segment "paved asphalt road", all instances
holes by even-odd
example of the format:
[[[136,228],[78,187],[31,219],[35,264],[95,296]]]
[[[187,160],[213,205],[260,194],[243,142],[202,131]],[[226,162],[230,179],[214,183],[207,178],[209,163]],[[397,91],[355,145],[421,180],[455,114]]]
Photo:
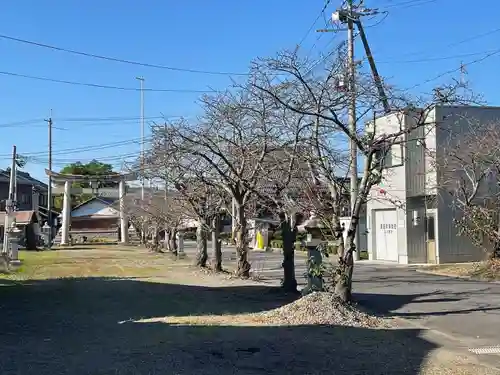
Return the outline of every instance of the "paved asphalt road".
[[[362,261],[356,264],[354,279],[354,293],[357,301],[373,310],[386,314],[407,319],[417,324],[440,332],[452,339],[456,346],[464,349],[494,346],[500,346],[500,284],[472,281],[425,274],[415,271],[416,267]],[[250,256],[253,272],[263,281],[277,284],[282,276],[281,262],[283,256],[278,252],[264,252],[252,251]],[[305,283],[306,257],[302,254],[296,254],[297,281],[302,285]],[[234,248],[223,249],[225,266],[234,266],[235,255]],[[492,361],[500,367],[500,355],[487,355]],[[189,253],[194,250],[189,244],[185,250]]]

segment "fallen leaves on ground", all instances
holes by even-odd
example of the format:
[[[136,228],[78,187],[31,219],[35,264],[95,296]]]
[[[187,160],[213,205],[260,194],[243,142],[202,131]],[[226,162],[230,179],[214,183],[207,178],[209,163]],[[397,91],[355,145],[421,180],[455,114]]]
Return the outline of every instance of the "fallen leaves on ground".
[[[481,280],[491,281],[500,280],[500,260],[496,259],[488,260],[489,261],[479,262],[463,263],[447,264],[427,266],[423,268],[426,272],[447,276],[468,277]]]
[[[316,292],[307,295],[291,303],[270,311],[259,314],[263,322],[270,324],[305,325],[335,325],[370,328],[384,326],[386,327],[390,324],[385,320],[368,314],[360,310],[354,305],[344,303],[332,293],[324,292]]]
[[[276,326],[285,325],[289,326],[308,325],[332,325],[367,328],[390,327],[388,320],[373,316],[358,309],[355,305],[345,304],[339,298],[328,292],[316,292],[305,296],[295,301],[272,310],[256,313],[228,315],[215,315],[172,317],[157,318],[141,320],[140,322],[146,322],[159,321],[171,324],[194,325],[226,325],[231,326],[254,325],[271,325]]]

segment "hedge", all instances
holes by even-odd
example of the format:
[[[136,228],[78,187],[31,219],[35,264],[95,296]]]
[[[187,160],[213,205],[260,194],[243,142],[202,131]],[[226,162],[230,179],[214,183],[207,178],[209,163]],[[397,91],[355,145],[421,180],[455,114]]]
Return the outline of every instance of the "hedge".
[[[283,241],[274,239],[270,241],[270,244],[271,248],[283,249]],[[336,245],[331,244],[327,245],[327,253],[332,254],[337,254],[337,245]],[[296,252],[297,251],[306,251],[306,248],[301,246],[301,243],[302,242],[298,241],[294,244]]]

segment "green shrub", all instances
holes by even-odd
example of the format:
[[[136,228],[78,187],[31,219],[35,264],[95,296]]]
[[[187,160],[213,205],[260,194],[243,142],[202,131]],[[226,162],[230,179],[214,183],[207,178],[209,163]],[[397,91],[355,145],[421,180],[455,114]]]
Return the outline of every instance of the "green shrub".
[[[183,234],[184,240],[192,240],[192,241],[196,240],[196,232],[192,231],[185,231]]]
[[[296,237],[296,241],[300,241],[299,242],[306,239],[307,235],[307,233],[297,233]]]
[[[102,243],[113,242],[113,240],[108,238],[100,237],[93,237],[95,238],[91,238],[89,242],[92,243]],[[114,240],[115,242],[117,241],[115,240]]]
[[[222,232],[221,234],[220,232],[219,239],[224,241],[225,240],[230,240],[232,235],[232,233],[228,232]]]
[[[282,231],[280,230],[278,230],[273,233],[272,232],[272,236],[271,240],[282,240]]]
[[[283,241],[281,240],[271,240],[270,242],[271,248],[275,248],[282,249],[283,247]]]
[[[333,245],[329,244],[328,246],[327,244],[327,252],[328,254],[332,254],[336,255],[338,252],[338,247],[337,245]]]

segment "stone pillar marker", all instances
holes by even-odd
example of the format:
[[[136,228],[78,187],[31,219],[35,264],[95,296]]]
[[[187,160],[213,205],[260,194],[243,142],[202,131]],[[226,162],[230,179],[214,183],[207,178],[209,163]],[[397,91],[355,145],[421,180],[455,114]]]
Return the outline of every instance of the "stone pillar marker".
[[[129,230],[128,219],[125,208],[125,201],[126,187],[125,182],[122,178],[119,183],[119,206],[120,212],[119,210],[120,218],[120,242],[123,244],[128,244],[129,240],[128,235],[129,237]]]
[[[310,217],[303,225],[299,226],[299,231],[308,233],[306,240],[303,244],[307,250],[307,286],[302,289],[301,293],[304,295],[317,291],[324,291],[323,279],[321,274],[322,262],[322,254],[320,248],[325,242],[322,237],[321,224],[316,218],[313,212]]]
[[[69,231],[71,216],[71,181],[65,181],[64,186],[63,204],[62,217],[62,226],[61,241],[61,245],[69,245]]]
[[[20,265],[20,262],[18,256],[19,246],[19,242],[22,232],[21,230],[16,227],[16,226],[15,218],[10,229],[9,227],[10,236],[9,234],[9,252],[10,264],[15,266]]]

